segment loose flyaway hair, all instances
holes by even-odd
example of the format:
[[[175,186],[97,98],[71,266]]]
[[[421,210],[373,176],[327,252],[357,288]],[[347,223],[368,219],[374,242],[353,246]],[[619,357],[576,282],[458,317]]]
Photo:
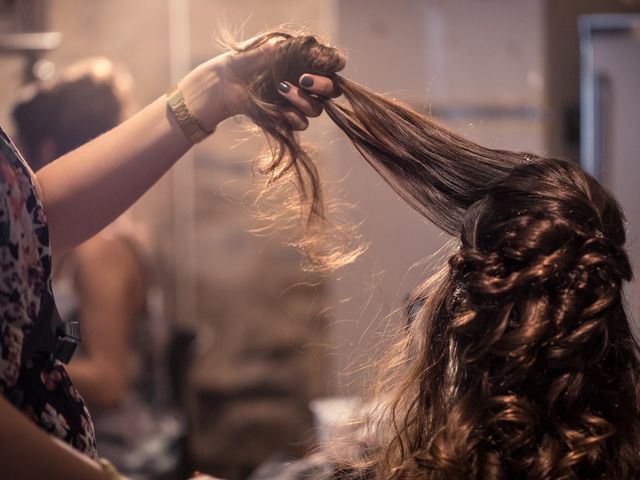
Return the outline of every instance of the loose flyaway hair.
[[[390,355],[379,386],[378,405],[357,458],[338,460],[339,472],[356,478],[431,479],[537,479],[638,478],[640,471],[640,436],[637,346],[624,309],[621,288],[632,274],[626,251],[624,217],[615,199],[595,180],[571,162],[482,147],[451,132],[418,113],[337,74],[346,66],[343,54],[313,36],[278,33],[265,34],[248,49],[276,36],[282,39],[270,69],[255,78],[250,86],[249,115],[268,138],[272,151],[262,169],[275,182],[291,174],[295,178],[308,225],[321,225],[326,217],[317,168],[281,112],[287,102],[275,90],[281,80],[297,84],[300,75],[310,72],[331,77],[342,95],[338,99],[320,98],[327,113],[374,169],[412,207],[444,231],[458,238],[458,244],[444,269],[415,290],[410,303],[418,308]]]

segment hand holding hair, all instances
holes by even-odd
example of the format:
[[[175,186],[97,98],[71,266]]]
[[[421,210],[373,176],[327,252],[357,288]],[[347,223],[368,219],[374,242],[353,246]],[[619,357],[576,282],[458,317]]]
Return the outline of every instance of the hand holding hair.
[[[279,45],[284,39],[277,36],[257,37],[238,44],[236,49],[218,56],[198,66],[178,84],[183,93],[187,104],[204,128],[211,131],[224,120],[235,115],[247,113],[248,86],[254,78],[262,72],[269,69],[271,62],[277,54]],[[278,89],[290,100],[291,104],[283,107],[283,112],[293,129],[301,130],[309,126],[306,117],[317,117],[322,111],[322,103],[290,84],[284,83]],[[330,79],[313,75],[317,85],[309,91],[316,93],[330,92],[334,88]]]
[[[324,76],[309,74],[303,74],[300,78],[297,86],[286,81],[279,82],[277,86],[280,95],[287,99],[295,108],[293,109],[285,108],[284,112],[291,125],[297,130],[305,130],[308,126],[308,121],[306,117],[312,118],[317,117],[322,113],[323,109],[322,100],[317,97],[331,98],[338,95],[334,85],[332,79]],[[299,115],[296,109],[304,114]]]

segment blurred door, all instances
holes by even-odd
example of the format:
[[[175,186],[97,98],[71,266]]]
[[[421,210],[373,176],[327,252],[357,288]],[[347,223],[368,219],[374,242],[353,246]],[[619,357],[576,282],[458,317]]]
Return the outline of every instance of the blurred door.
[[[635,282],[629,285],[625,293],[632,316],[638,332],[640,319],[640,283],[637,279],[640,274],[640,74],[640,15],[588,15],[580,18],[582,69],[582,86],[581,90],[582,116],[581,161],[584,166],[610,189],[622,205],[628,220],[628,236],[627,243],[634,270]]]

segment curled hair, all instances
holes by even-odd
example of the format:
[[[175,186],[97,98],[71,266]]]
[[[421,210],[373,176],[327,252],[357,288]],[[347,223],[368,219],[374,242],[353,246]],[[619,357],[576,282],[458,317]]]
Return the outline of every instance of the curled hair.
[[[281,113],[285,101],[276,92],[276,84],[284,80],[295,83],[304,71],[332,76],[344,100],[322,99],[326,112],[366,159],[403,199],[437,226],[459,239],[458,246],[441,272],[414,291],[411,304],[420,306],[392,353],[379,388],[381,402],[362,457],[344,468],[358,478],[515,479],[638,478],[640,471],[640,439],[637,348],[623,306],[621,287],[632,275],[625,244],[624,218],[618,203],[599,183],[571,162],[482,147],[452,133],[414,111],[336,74],[345,66],[342,54],[311,36],[276,35],[283,38],[272,68],[251,84],[250,115],[271,141],[273,154],[265,171],[278,178],[287,172],[294,172],[311,219],[323,217],[320,184],[315,166]]]

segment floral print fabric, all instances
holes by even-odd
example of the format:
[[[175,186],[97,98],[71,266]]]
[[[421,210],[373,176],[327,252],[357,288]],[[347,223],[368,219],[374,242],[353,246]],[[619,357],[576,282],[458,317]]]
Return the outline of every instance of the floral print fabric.
[[[21,361],[23,344],[37,320],[43,295],[51,293],[51,259],[47,225],[42,205],[37,196],[32,180],[30,171],[5,133],[0,127],[0,393],[44,430],[93,458],[97,458],[92,422],[83,400],[71,382],[62,364],[42,356],[35,356],[24,366]]]

